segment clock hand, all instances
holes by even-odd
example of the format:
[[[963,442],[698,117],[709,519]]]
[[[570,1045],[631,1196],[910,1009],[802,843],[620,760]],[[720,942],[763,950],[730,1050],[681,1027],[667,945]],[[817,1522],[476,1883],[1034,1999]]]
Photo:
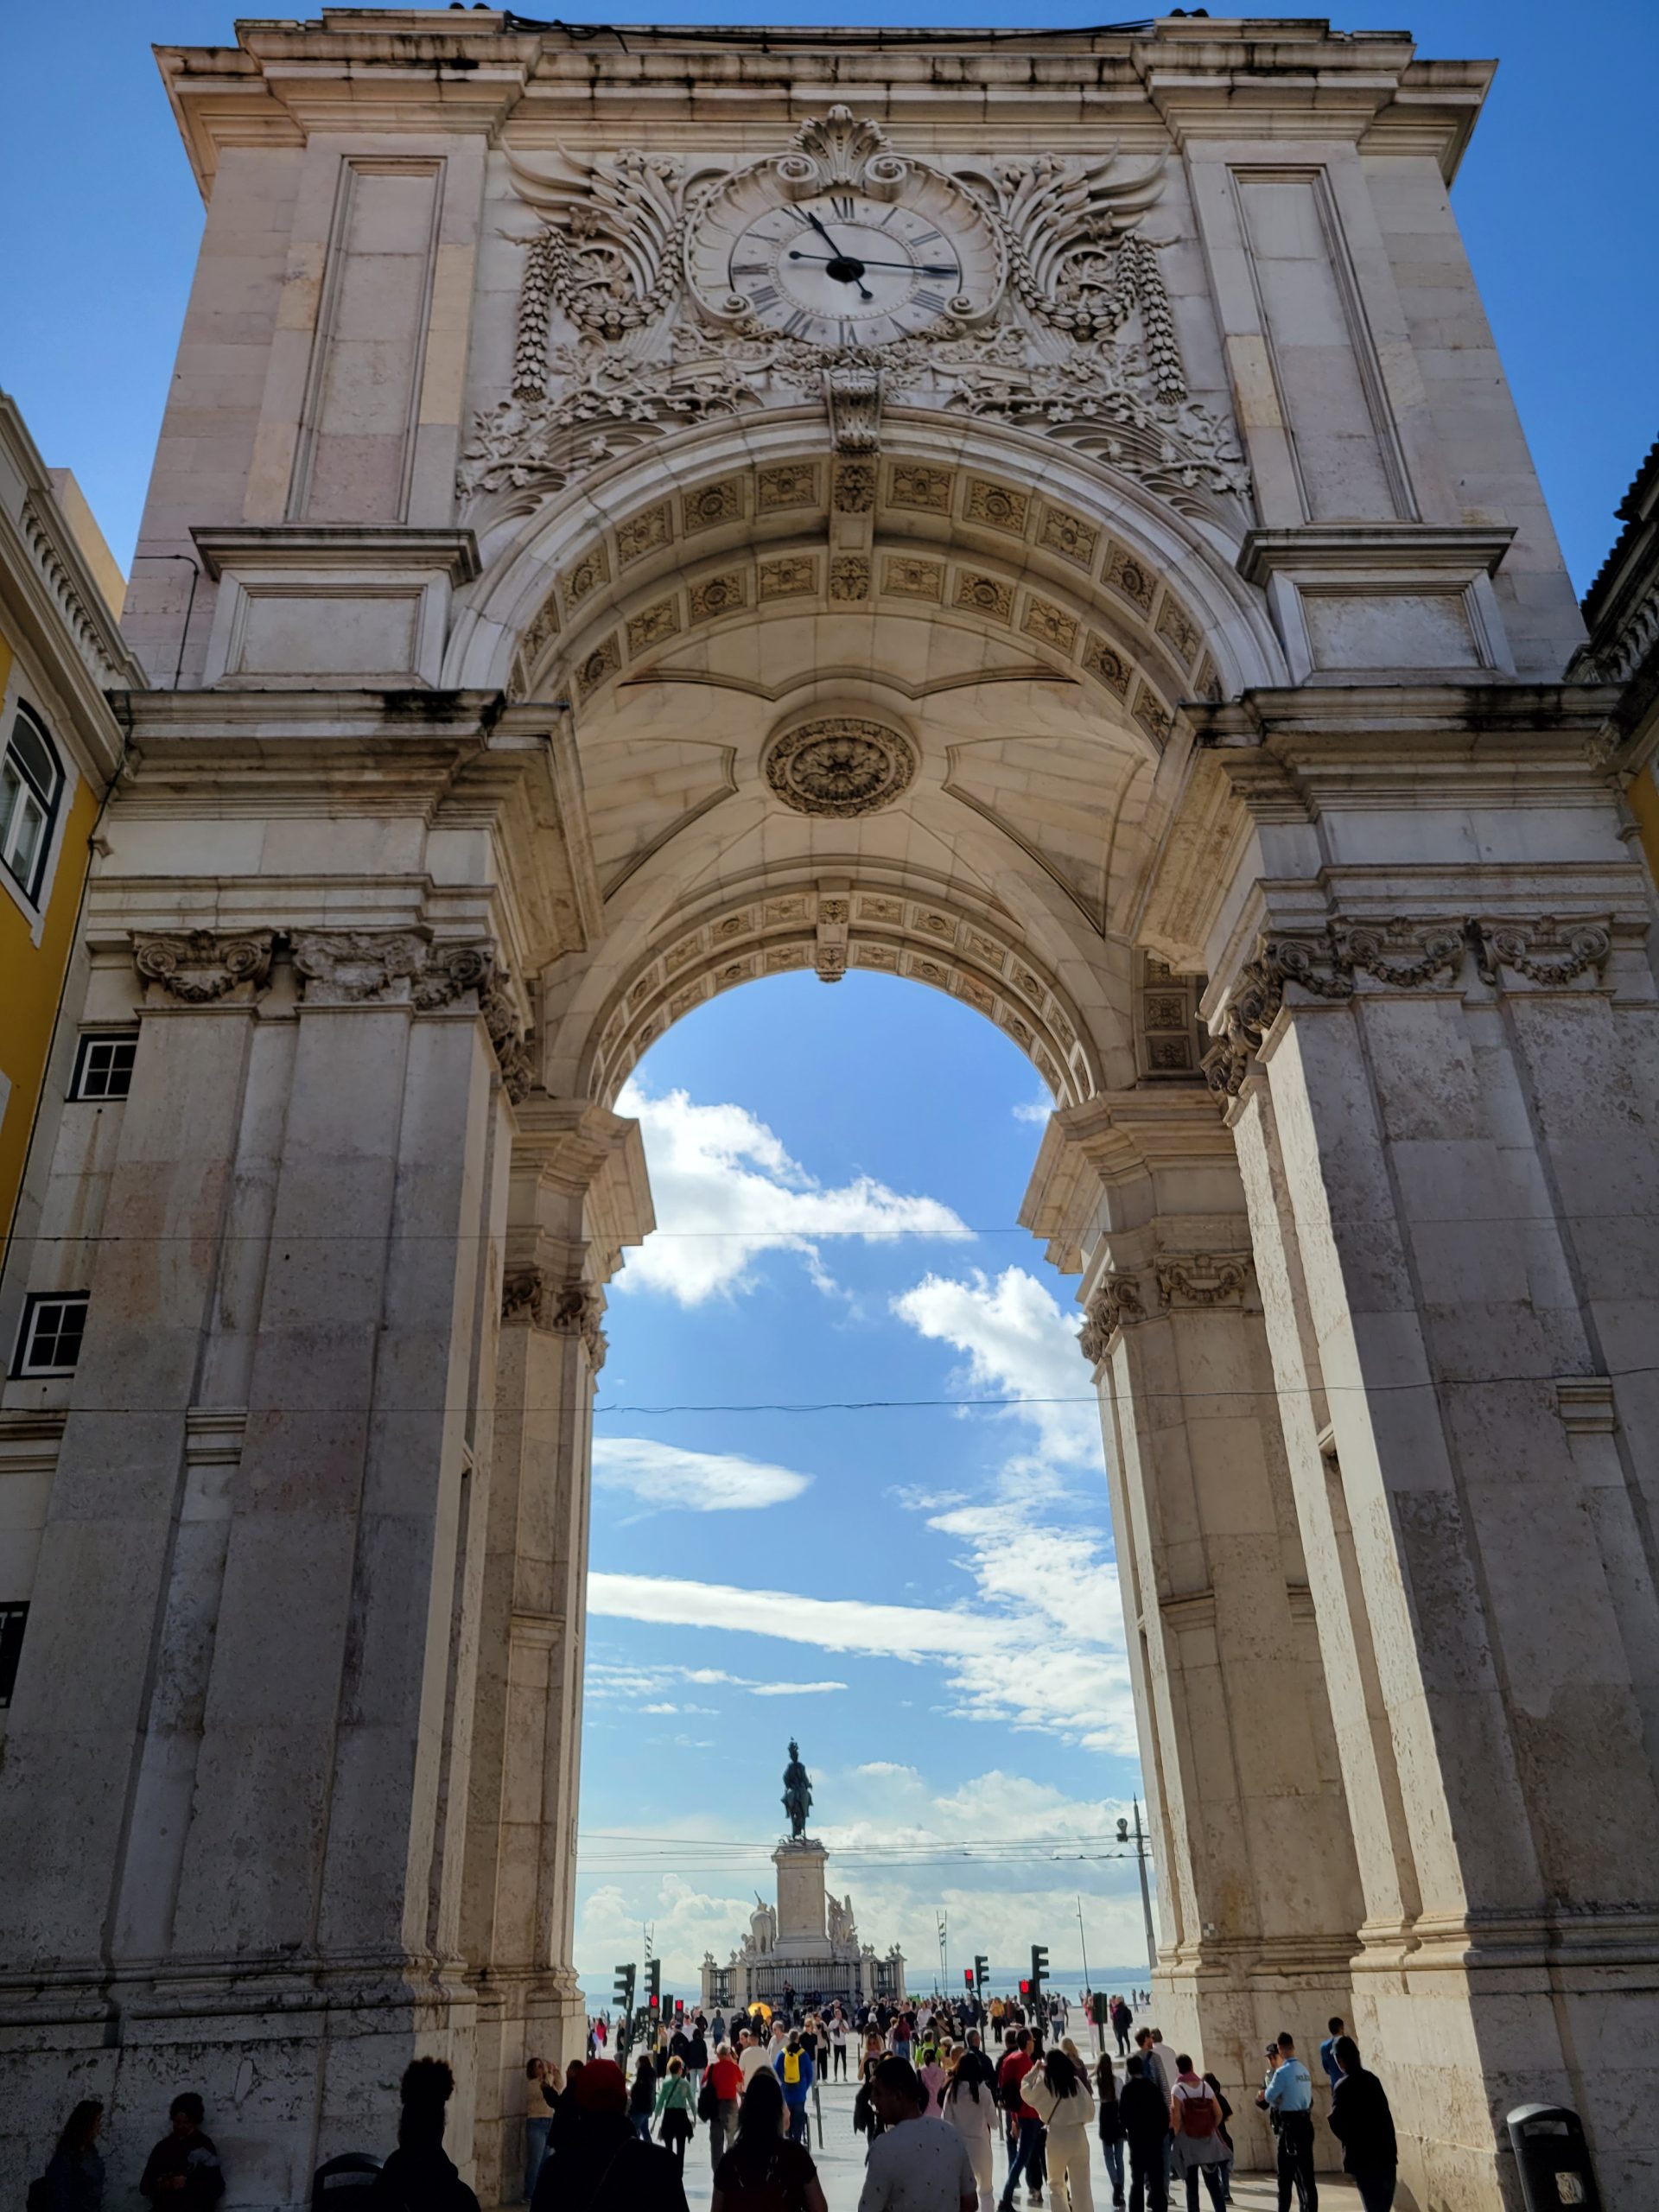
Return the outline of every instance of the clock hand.
[[[935,276],[957,276],[959,273],[954,265],[924,264],[878,259],[863,259],[861,265],[865,268],[893,269],[908,270],[919,275]],[[826,257],[810,254],[791,249],[788,256],[791,259],[823,263],[830,258],[841,259],[841,256]]]
[[[803,208],[807,220],[830,250],[830,264],[840,264],[841,268],[837,274],[837,281],[850,282],[855,285],[861,299],[869,303],[874,296],[862,283],[863,266],[855,257],[844,255],[816,215]]]
[[[808,210],[803,209],[803,213],[810,226],[815,229],[830,251],[831,257],[837,258],[846,258],[817,217]]]

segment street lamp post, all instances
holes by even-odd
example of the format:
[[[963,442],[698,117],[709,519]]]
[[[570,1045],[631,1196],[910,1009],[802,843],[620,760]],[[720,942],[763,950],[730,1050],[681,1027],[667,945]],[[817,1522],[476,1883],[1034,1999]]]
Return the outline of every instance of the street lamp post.
[[[1118,1841],[1127,1844],[1133,1840],[1139,1871],[1149,1974],[1155,1973],[1157,1953],[1150,1898],[1147,1870],[1149,1842],[1143,1831],[1139,1804],[1137,1798],[1132,1801],[1134,1812],[1134,1833],[1131,1840],[1128,1822],[1120,1817],[1117,1822]]]

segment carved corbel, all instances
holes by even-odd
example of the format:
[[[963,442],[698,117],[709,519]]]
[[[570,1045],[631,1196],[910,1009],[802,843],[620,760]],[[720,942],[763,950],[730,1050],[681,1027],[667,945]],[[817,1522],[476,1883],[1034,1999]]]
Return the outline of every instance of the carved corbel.
[[[1147,1319],[1136,1280],[1132,1274],[1108,1274],[1097,1287],[1086,1309],[1086,1321],[1078,1337],[1079,1347],[1091,1368],[1097,1367],[1105,1357],[1112,1338],[1122,1326]]]
[[[241,988],[246,1000],[257,996],[268,980],[275,933],[268,929],[233,932],[197,930],[132,936],[135,969],[145,983],[185,1005],[201,1005],[214,1002]]]
[[[823,384],[833,451],[838,455],[868,456],[875,454],[880,445],[881,392],[879,372],[857,364],[832,365],[824,371]]]
[[[480,990],[479,1001],[507,1096],[513,1104],[521,1104],[533,1086],[536,1072],[533,1049],[533,1030],[521,1022],[512,1000],[499,981],[493,977]]]
[[[489,984],[493,972],[493,950],[487,944],[449,944],[434,949],[413,984],[413,1002],[419,1012],[433,1012],[452,1004],[471,993],[482,994]]]
[[[1494,988],[1505,988],[1505,969],[1541,988],[1563,988],[1593,969],[1599,982],[1613,944],[1611,917],[1562,922],[1551,915],[1531,923],[1498,923],[1478,918],[1469,925],[1476,944],[1478,968],[1483,980]]]
[[[423,929],[379,932],[349,931],[297,931],[292,934],[291,948],[294,968],[302,982],[304,1002],[310,1006],[346,1006],[374,1003],[410,1003],[413,981],[426,961],[429,936]]]
[[[544,1270],[534,1266],[516,1270],[506,1277],[503,1286],[502,1321],[518,1321],[555,1334],[579,1336],[586,1347],[592,1369],[596,1373],[604,1363],[607,1344],[601,1325],[604,1308],[601,1294],[580,1281],[556,1286]]]

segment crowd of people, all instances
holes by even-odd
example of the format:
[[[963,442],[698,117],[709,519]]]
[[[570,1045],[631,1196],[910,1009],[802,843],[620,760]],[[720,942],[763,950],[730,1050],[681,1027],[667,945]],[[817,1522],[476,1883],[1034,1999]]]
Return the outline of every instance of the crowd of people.
[[[1033,2209],[1051,2192],[1054,2212],[1093,2212],[1091,2139],[1098,2136],[1116,2212],[1168,2212],[1172,2189],[1185,2191],[1185,2212],[1221,2212],[1231,2198],[1233,2109],[1218,2079],[1166,2044],[1159,2028],[1118,2022],[1128,2001],[1115,1998],[1108,2013],[1120,2050],[1087,2060],[1068,2032],[1064,2002],[1028,2007],[1013,2000],[758,2007],[747,2019],[693,2013],[656,2030],[627,2072],[628,2037],[594,2022],[585,2056],[563,2071],[537,2056],[528,2061],[524,2193],[533,2212],[685,2212],[684,2156],[700,2123],[709,2128],[713,2212],[828,2212],[810,2147],[814,2119],[823,2145],[822,2083],[856,2082],[851,2123],[866,2141],[860,2212],[1014,2212],[1021,2186]],[[479,2212],[442,2142],[453,2075],[440,2059],[419,2058],[403,2074],[397,2145],[362,2193],[363,2212]],[[1388,2096],[1338,2017],[1331,2018],[1318,2061],[1332,2088],[1329,2123],[1366,2212],[1390,2212],[1398,2155]],[[1255,2097],[1276,2137],[1279,2212],[1318,2212],[1313,2081],[1287,2031],[1267,2046],[1265,2076]],[[173,2100],[168,2132],[152,2149],[138,2187],[156,2212],[213,2212],[226,2186],[200,2096],[187,2092]],[[98,2143],[104,2107],[90,2100],[75,2105],[44,2172],[29,2188],[27,2212],[100,2212],[105,2173]],[[1000,2193],[994,2180],[999,2140],[1006,2158]]]
[[[634,2141],[657,2155],[661,2194],[639,2199],[645,2212],[683,2212],[679,2173],[697,2120],[708,2124],[714,2212],[826,2212],[811,2152],[811,2111],[823,2142],[817,2087],[829,2078],[856,2081],[851,2124],[867,2142],[861,2212],[1014,2212],[1021,2187],[1032,2208],[1051,2197],[1054,2212],[1094,2212],[1090,2143],[1097,2134],[1116,2212],[1169,2212],[1172,2194],[1185,2197],[1185,2212],[1221,2212],[1231,2199],[1234,2108],[1214,2072],[1202,2073],[1153,2025],[1135,2029],[1128,1999],[1113,1995],[1105,2009],[1118,2051],[1088,2060],[1068,2032],[1065,2001],[1052,1995],[1035,2007],[1014,1999],[918,2002],[852,2009],[840,2004],[758,2009],[751,2023],[695,2013],[656,2031],[628,2083],[596,2034],[553,2104],[552,2135],[532,2144],[525,2190],[536,2212],[621,2212],[626,2200],[602,2186],[593,2202],[571,2189],[592,2177],[585,2156],[559,2172],[557,2113],[573,2134],[601,2085],[588,2079],[599,2066],[607,2100],[620,2098]],[[1319,2053],[1332,2088],[1330,2124],[1366,2212],[1390,2212],[1398,2155],[1386,2092],[1336,2018]],[[1256,2100],[1275,2136],[1279,2212],[1318,2212],[1312,2082],[1287,2031],[1269,2045]],[[1006,2157],[1002,2187],[995,2184],[997,2144]]]

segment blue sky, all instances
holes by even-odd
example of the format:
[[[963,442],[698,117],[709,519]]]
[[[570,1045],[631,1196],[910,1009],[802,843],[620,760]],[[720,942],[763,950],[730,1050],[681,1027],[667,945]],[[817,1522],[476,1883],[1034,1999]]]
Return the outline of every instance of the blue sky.
[[[1651,214],[1652,87],[1659,71],[1659,7],[1651,0],[1421,0],[1379,10],[1367,4],[1333,19],[1339,29],[1383,20],[1412,29],[1424,55],[1500,57],[1500,73],[1454,191],[1454,202],[1574,581],[1582,591],[1616,533],[1611,512],[1658,430],[1652,369],[1659,347]],[[201,209],[149,49],[152,43],[226,43],[238,10],[218,0],[78,0],[67,44],[64,11],[36,3],[7,11],[7,126],[0,137],[0,188],[9,218],[0,345],[0,383],[17,398],[48,461],[75,468],[120,560],[130,556],[200,230]],[[882,23],[896,20],[892,7],[856,0],[825,6],[686,0],[672,20],[696,22]],[[898,16],[916,24],[1058,26],[1100,20],[1097,4],[1016,10],[1008,0],[912,1]],[[568,4],[559,11],[569,22],[612,21],[601,12]]]
[[[813,1826],[839,1853],[832,1878],[854,1895],[862,1934],[931,1969],[936,1909],[949,1910],[953,1976],[975,1948],[1008,1967],[1033,1940],[1074,1963],[1078,1891],[1097,1972],[1141,1955],[1133,1866],[1090,1855],[1136,1783],[1097,1432],[1071,1332],[1071,1292],[1014,1221],[1038,1141],[1037,1079],[1007,1040],[969,1010],[918,987],[856,974],[830,989],[804,976],[753,985],[694,1014],[643,1062],[625,1104],[644,1119],[662,1230],[614,1286],[599,1424],[578,1962],[597,1995],[651,1919],[672,1988],[686,1990],[705,1944],[724,1955],[755,1887],[769,1891],[785,1745],[795,1730],[819,1786]],[[1659,289],[1653,284],[1650,159],[1659,11],[1649,0],[1427,0],[1402,12],[1427,55],[1500,55],[1503,66],[1453,198],[1576,583],[1584,588],[1616,531],[1611,511],[1656,432],[1651,364],[1659,355]],[[147,47],[227,40],[234,11],[208,0],[80,0],[68,69],[60,10],[16,10],[6,30],[10,99],[0,171],[10,219],[0,370],[48,460],[76,469],[122,561],[130,555],[200,229],[200,207]],[[628,1408],[1007,1394],[1072,1402],[970,1416],[946,1404],[857,1412],[642,1412]],[[678,21],[882,22],[890,8],[745,8],[721,0]],[[1007,23],[1014,10],[954,3],[908,11],[915,22]],[[1028,1849],[1033,1836],[1067,1857],[972,1864],[961,1853]],[[1025,25],[1089,21],[1089,7],[1020,12]]]
[[[830,988],[804,974],[756,983],[696,1011],[652,1049],[620,1103],[643,1118],[660,1229],[613,1286],[597,1429],[579,1959],[585,1972],[636,1953],[642,1916],[681,1988],[706,1943],[725,1956],[756,1886],[768,1893],[786,1739],[798,1732],[818,1791],[812,1827],[836,1850],[831,1880],[853,1893],[862,1934],[933,1966],[937,1906],[950,1918],[954,1963],[982,1948],[1001,1961],[1046,1940],[1058,1964],[1077,1958],[1075,1896],[1083,1891],[1092,1964],[1138,1955],[1140,1911],[1132,1864],[1095,1857],[1138,1783],[1097,1420],[1075,1337],[1073,1290],[1014,1222],[1046,1110],[1034,1071],[999,1030],[954,1001],[902,981],[857,974]],[[1028,1403],[983,1413],[938,1403],[853,1410],[632,1411],[639,1407],[774,1408],[1012,1395]],[[1062,1853],[976,1867],[962,1860],[963,1845]],[[679,1838],[725,1838],[720,1850],[684,1851]]]

